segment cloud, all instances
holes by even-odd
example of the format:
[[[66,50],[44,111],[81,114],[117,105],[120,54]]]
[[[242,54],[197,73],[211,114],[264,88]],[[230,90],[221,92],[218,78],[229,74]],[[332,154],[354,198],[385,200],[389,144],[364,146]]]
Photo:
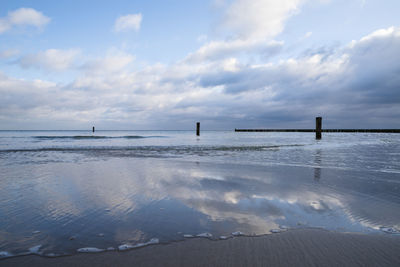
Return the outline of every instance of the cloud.
[[[254,53],[266,57],[271,56],[276,54],[280,51],[284,44],[283,42],[273,41],[258,40],[250,41],[246,40],[236,39],[237,40],[225,41],[212,41],[204,45],[194,53],[189,54],[186,60],[192,62],[199,62],[207,60],[213,60],[222,59],[243,54],[249,54]]]
[[[138,13],[139,14],[130,14],[118,17],[116,21],[115,22],[114,29],[116,32],[131,31],[139,31],[139,30],[141,26],[142,18],[142,14]]]
[[[80,53],[80,49],[70,49],[66,50],[54,49],[47,49],[49,50],[42,51],[35,54],[26,55],[17,60],[21,67],[26,68],[39,68],[52,71],[61,71],[66,70],[72,67],[76,58]]]
[[[108,90],[125,85],[131,81],[128,74],[129,67],[134,60],[136,56],[117,50],[111,50],[107,55],[101,58],[90,59],[79,68],[83,71],[80,76],[76,78],[72,85],[73,88],[84,88],[87,90],[93,89],[100,90]]]
[[[227,7],[221,23],[223,28],[231,31],[234,37],[235,36],[242,39],[256,39],[271,38],[282,32],[286,20],[294,14],[299,11],[299,7],[303,0],[283,0],[279,1],[271,0],[237,0]]]
[[[15,122],[24,121],[23,127],[28,127],[25,120],[28,113],[31,122],[44,121],[50,122],[61,121],[68,122],[71,128],[80,128],[94,121],[102,122],[104,128],[118,128],[155,129],[187,129],[193,126],[193,121],[200,121],[209,129],[230,129],[244,127],[269,127],[312,128],[316,115],[323,115],[326,128],[365,128],[399,128],[400,104],[400,28],[390,27],[370,34],[347,45],[328,49],[323,47],[310,50],[295,57],[273,61],[268,60],[246,61],[231,55],[222,57],[211,54],[197,60],[183,60],[171,65],[155,64],[138,70],[130,68],[135,56],[122,53],[110,53],[101,58],[90,60],[80,66],[80,74],[72,83],[62,85],[39,81],[23,81],[0,74],[1,112],[2,127],[7,128],[7,120]],[[255,54],[260,54],[260,50],[255,49]]]
[[[10,30],[14,27],[19,26],[33,26],[39,28],[43,27],[50,22],[51,19],[40,12],[34,9],[30,8],[19,8],[19,9],[9,12],[7,16],[0,19],[0,34]]]
[[[361,39],[359,43],[366,43],[375,39],[386,38],[393,36],[398,37],[400,33],[399,34],[398,30],[393,26],[386,29],[381,29],[377,30],[366,36],[362,38]],[[353,46],[358,43],[356,42],[358,41],[353,41],[351,44],[351,46]]]
[[[308,38],[312,36],[312,32],[308,31],[310,32],[307,32],[304,36],[304,38]]]
[[[285,21],[291,16],[297,12],[299,7],[303,0],[285,0],[281,1],[267,0],[237,0],[228,4],[223,2],[217,2],[216,7],[223,11],[222,17],[217,26],[230,34],[224,36],[225,40],[213,40],[205,44],[195,52],[189,55],[186,60],[194,62],[194,61],[213,60],[248,55],[265,58],[269,58],[279,53],[284,43],[283,41],[276,41],[272,39],[283,31]]]
[[[121,71],[131,63],[132,63],[135,58],[135,56],[125,53],[119,52],[115,54],[110,54],[104,57],[90,60],[83,65],[83,69],[87,72],[94,74],[109,74],[119,72]]]

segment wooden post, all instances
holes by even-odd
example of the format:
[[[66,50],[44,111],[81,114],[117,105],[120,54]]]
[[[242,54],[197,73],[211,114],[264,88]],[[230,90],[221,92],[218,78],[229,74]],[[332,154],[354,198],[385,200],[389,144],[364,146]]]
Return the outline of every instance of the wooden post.
[[[200,122],[197,122],[196,125],[196,135],[199,136],[200,136]]]
[[[316,139],[318,140],[322,138],[321,132],[322,130],[322,117],[316,117],[316,131],[315,129],[316,135]]]
[[[92,130],[93,134],[95,131],[95,127],[93,125]]]

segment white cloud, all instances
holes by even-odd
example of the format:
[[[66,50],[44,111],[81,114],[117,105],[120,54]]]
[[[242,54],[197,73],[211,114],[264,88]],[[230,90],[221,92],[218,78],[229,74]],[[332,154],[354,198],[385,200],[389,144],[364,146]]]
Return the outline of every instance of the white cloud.
[[[393,26],[386,29],[380,29],[375,31],[368,35],[364,37],[359,41],[363,42],[367,42],[370,41],[374,39],[381,38],[387,38],[388,36],[395,35],[400,35],[400,32]]]
[[[72,67],[75,61],[76,57],[80,54],[80,50],[78,49],[58,50],[60,49],[47,49],[49,50],[42,51],[35,54],[26,55],[19,59],[18,63],[24,68],[29,68],[34,67],[52,71],[59,71],[66,70]]]
[[[107,90],[115,88],[124,88],[133,81],[130,74],[128,73],[130,65],[134,60],[136,56],[113,49],[112,48],[105,57],[99,58],[91,59],[82,65],[81,69],[83,72],[72,84],[72,88],[80,88],[100,90]]]
[[[274,0],[236,0],[228,7],[222,22],[222,26],[232,31],[233,35],[239,38],[246,39],[258,39],[271,38],[282,32],[286,20],[291,16],[297,12],[300,5],[305,0],[282,0],[278,1]]]
[[[138,13],[139,14],[130,14],[118,17],[116,21],[115,22],[114,29],[116,32],[129,31],[133,30],[134,31],[139,31],[139,30],[141,26],[142,18],[142,14]]]
[[[279,52],[284,43],[276,41],[254,40],[248,40],[234,39],[236,40],[222,41],[213,41],[209,42],[201,47],[196,52],[189,54],[186,60],[193,62],[198,62],[206,60],[213,60],[227,58],[240,54],[247,53],[255,53],[259,55],[272,55]]]
[[[18,26],[33,26],[39,28],[44,26],[49,23],[51,19],[40,12],[34,9],[30,8],[20,8],[16,10],[9,12],[7,16],[0,19],[0,34],[12,29],[13,27]]]
[[[239,56],[245,54],[263,58],[272,56],[279,53],[283,45],[283,41],[276,41],[272,39],[284,30],[284,24],[287,19],[298,11],[299,5],[307,0],[284,0],[280,1],[270,0],[237,0],[230,3],[223,1],[219,1],[216,5],[223,13],[222,18],[218,24],[224,31],[229,33],[225,40],[218,40],[210,41],[205,44],[195,52],[187,56],[187,61],[197,61],[223,59]]]
[[[101,58],[90,60],[86,63],[85,63],[83,68],[86,72],[90,72],[92,74],[109,74],[123,71],[123,69],[131,63],[135,58],[133,55],[125,53],[119,53],[115,54],[110,54],[103,58]]]
[[[47,24],[50,20],[50,19],[34,9],[30,8],[20,8],[8,14],[8,18],[11,24],[18,25],[32,25],[37,27],[41,27]]]

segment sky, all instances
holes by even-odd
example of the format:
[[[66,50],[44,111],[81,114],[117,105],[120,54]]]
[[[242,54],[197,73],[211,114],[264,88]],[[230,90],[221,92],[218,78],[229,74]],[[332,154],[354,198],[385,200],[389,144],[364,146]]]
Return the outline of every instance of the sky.
[[[0,130],[47,129],[64,130],[97,128],[111,130],[131,129],[178,130],[192,130],[198,120],[204,130],[231,130],[235,128],[314,128],[316,116],[323,116],[323,128],[400,128],[400,0],[227,0],[181,1],[175,0],[135,1],[129,0],[41,1],[1,0],[0,5]]]

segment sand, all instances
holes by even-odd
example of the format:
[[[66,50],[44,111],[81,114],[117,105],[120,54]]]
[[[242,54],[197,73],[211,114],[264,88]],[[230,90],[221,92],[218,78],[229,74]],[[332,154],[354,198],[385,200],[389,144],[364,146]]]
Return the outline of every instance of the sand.
[[[5,259],[0,261],[0,266],[400,266],[400,236],[385,234],[370,234],[340,233],[317,229],[298,229],[280,233],[254,237],[239,236],[225,240],[214,241],[204,238],[195,238],[167,244],[152,245],[142,248],[123,252],[113,251],[93,254],[83,253],[75,255],[56,258],[48,258],[32,255]]]

